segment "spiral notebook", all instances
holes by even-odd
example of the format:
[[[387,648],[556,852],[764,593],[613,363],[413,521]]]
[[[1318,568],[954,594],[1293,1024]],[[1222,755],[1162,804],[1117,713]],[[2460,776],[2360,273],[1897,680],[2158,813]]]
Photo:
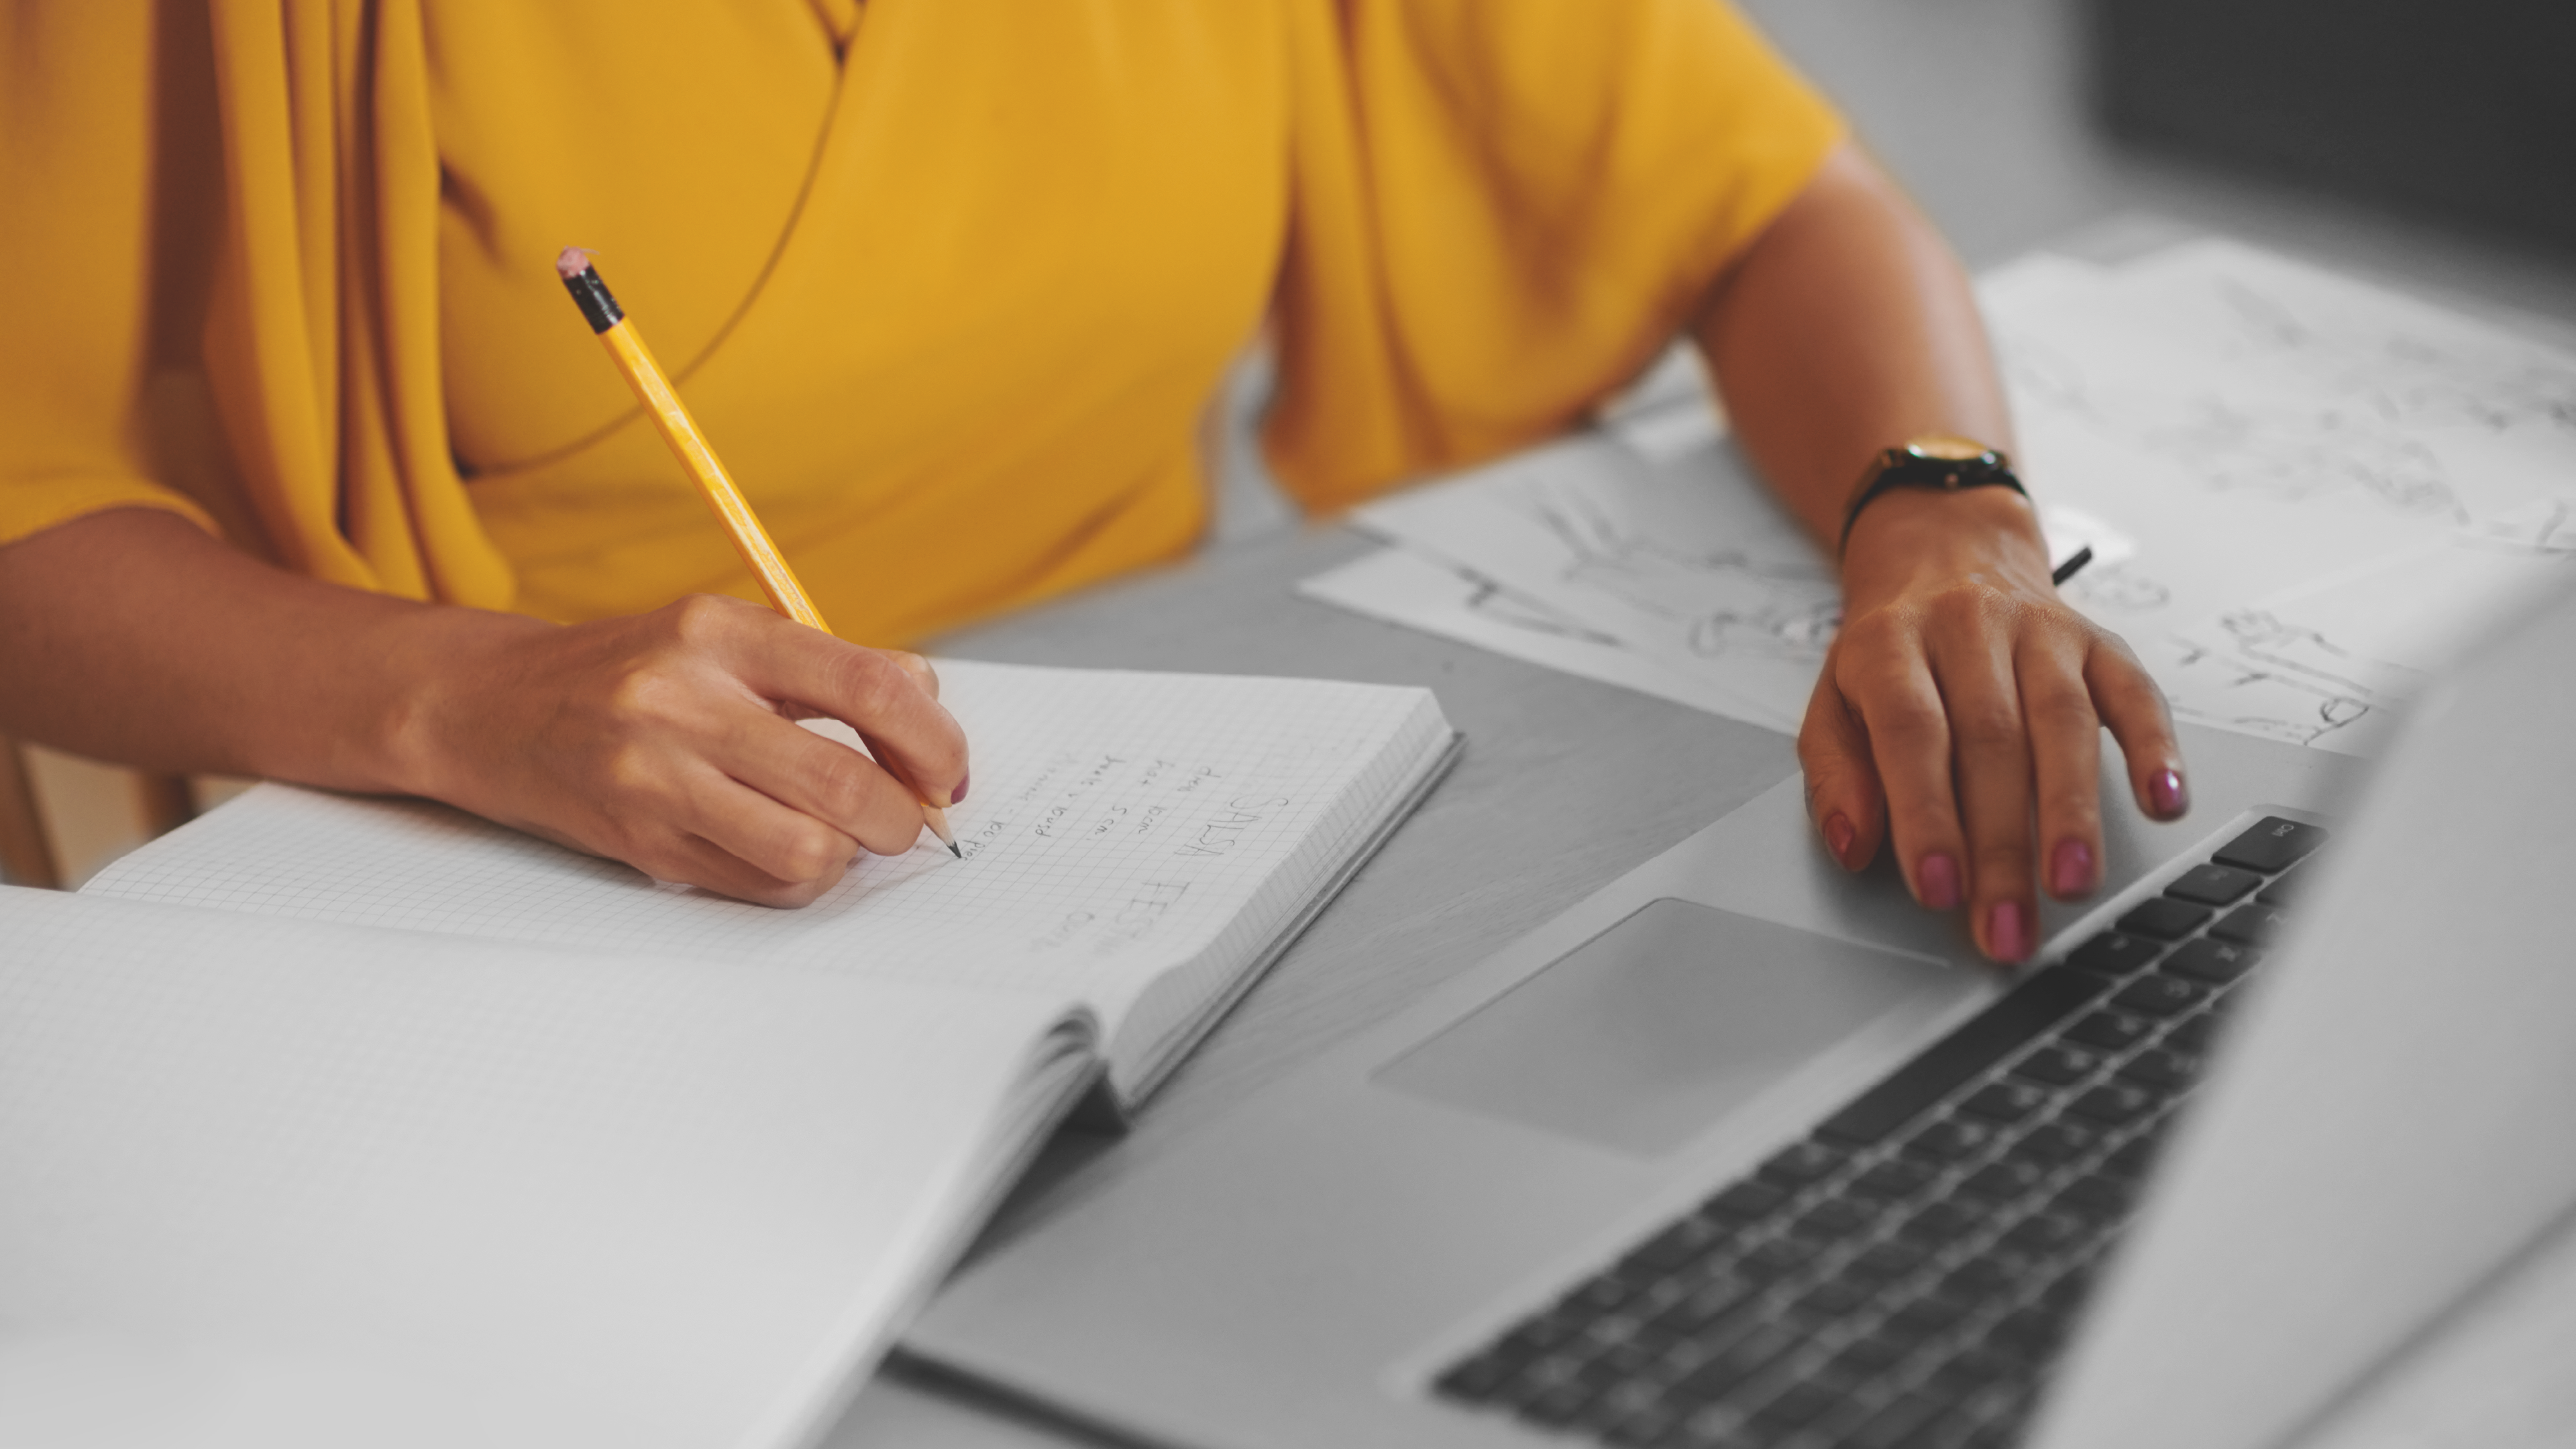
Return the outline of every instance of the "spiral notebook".
[[[822,1433],[1057,1121],[1081,1098],[1120,1113],[1153,1088],[1438,780],[1460,745],[1428,691],[1330,682],[1063,670],[943,663],[944,697],[971,739],[976,795],[950,814],[963,848],[868,859],[814,906],[772,911],[669,885],[433,805],[264,785],[126,858],[73,897],[0,887],[0,1320],[0,1444],[563,1444],[797,1446]]]
[[[1421,799],[1455,756],[1460,741],[1427,689],[1325,681],[1083,670],[943,660],[943,699],[970,739],[975,791],[949,814],[965,858],[926,844],[903,856],[865,859],[834,891],[802,910],[775,910],[650,881],[627,866],[578,854],[437,805],[264,785],[117,862],[86,886],[86,894],[589,950],[773,963],[905,981],[969,985],[1081,1003],[1101,1020],[1110,1100],[1122,1110],[1150,1091]]]

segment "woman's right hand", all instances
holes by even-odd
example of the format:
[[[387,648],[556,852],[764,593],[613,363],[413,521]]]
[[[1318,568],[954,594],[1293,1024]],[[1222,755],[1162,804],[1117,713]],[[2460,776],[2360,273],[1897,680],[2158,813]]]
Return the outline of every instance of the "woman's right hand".
[[[389,741],[412,790],[578,849],[625,861],[650,875],[777,907],[807,904],[839,881],[861,850],[891,855],[913,848],[923,829],[921,800],[950,804],[965,796],[968,748],[960,727],[937,701],[937,678],[917,655],[855,646],[738,599],[697,595],[648,614],[561,626],[511,616],[475,615],[421,662]],[[820,715],[850,723],[877,759],[794,723]]]
[[[414,602],[297,576],[230,546],[170,512],[122,507],[70,520],[0,550],[0,734],[157,770],[256,776],[356,792],[422,794],[668,879],[775,906],[806,904],[838,881],[861,849],[895,854],[918,841],[921,798],[951,803],[965,793],[967,744],[918,656],[854,646],[735,598],[693,597],[649,614],[561,626],[514,614]],[[877,759],[793,723],[822,715],[855,727]]]

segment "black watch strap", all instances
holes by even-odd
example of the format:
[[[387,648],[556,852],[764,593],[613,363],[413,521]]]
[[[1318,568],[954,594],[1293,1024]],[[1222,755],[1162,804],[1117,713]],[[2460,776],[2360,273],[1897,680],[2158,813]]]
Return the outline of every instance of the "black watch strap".
[[[1898,487],[1950,492],[1989,486],[2007,487],[2027,498],[2028,493],[2010,467],[2009,459],[2002,451],[1952,439],[1926,439],[1883,450],[1870,464],[1847,506],[1836,557],[1847,550],[1849,538],[1860,512],[1871,502]]]

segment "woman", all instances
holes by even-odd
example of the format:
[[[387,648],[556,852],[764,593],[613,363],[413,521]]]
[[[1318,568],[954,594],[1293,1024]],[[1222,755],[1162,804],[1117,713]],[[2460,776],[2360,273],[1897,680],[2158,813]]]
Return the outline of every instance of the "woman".
[[[1267,324],[1283,377],[1265,442],[1284,486],[1316,510],[1537,441],[1580,419],[1681,329],[1704,347],[1744,445],[1793,511],[1842,554],[1847,614],[1800,739],[1818,830],[1855,870],[1891,839],[1915,896],[1936,910],[1967,906],[1981,947],[2007,961],[2033,948],[2035,887],[2079,897],[2098,883],[2097,726],[2114,730],[2145,808],[2180,813],[2180,759],[2158,694],[2123,647],[2056,601],[2031,509],[2013,489],[1878,489],[1846,519],[1855,479],[1882,449],[1937,434],[2008,448],[2009,424],[1964,277],[1946,249],[1807,87],[1719,0],[744,0],[724,5],[597,0],[173,0],[152,8],[19,0],[5,28],[0,339],[0,730],[115,760],[431,796],[669,878],[776,905],[810,901],[861,851],[908,848],[918,820],[909,795],[867,760],[787,722],[828,713],[867,730],[929,791],[963,798],[967,747],[917,660],[816,636],[714,591],[744,589],[728,551],[558,291],[549,260],[568,241],[593,247],[829,617],[853,636],[890,644],[1185,551],[1205,518],[1194,423],[1230,359]]]

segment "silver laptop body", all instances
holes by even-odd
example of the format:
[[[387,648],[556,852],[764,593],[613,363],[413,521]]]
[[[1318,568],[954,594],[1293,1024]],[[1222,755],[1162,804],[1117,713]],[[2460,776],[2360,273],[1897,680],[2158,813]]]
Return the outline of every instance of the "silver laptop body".
[[[1889,872],[1846,878],[1813,846],[1793,779],[1651,861],[1262,1096],[1236,1118],[970,1265],[906,1340],[911,1355],[1061,1414],[1149,1442],[1231,1449],[1584,1443],[1433,1392],[1442,1371],[1748,1171],[1995,999],[2007,985],[1975,961],[1955,925],[1918,912]],[[2029,1441],[2050,1446],[2254,1446],[2281,1442],[2575,1202],[2576,950],[2563,923],[2575,882],[2576,595],[2499,639],[2432,696],[2366,792],[2354,761],[2229,734],[2186,730],[2197,805],[2179,825],[2144,822],[2106,779],[2109,894],[2090,910],[2044,910],[2043,969],[2260,818],[2323,821],[2335,837],[2298,905],[2296,937],[2262,967],[2043,1393]]]

